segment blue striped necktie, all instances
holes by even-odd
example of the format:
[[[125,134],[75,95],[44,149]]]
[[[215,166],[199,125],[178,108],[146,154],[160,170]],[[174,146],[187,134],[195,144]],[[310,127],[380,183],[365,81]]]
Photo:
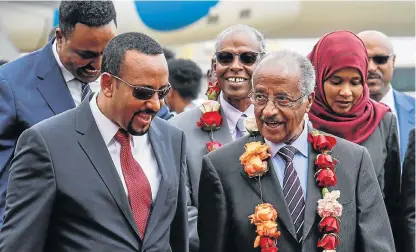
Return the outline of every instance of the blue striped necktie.
[[[283,186],[283,192],[290,214],[295,227],[296,234],[299,242],[300,244],[304,238],[302,234],[304,221],[305,203],[302,190],[298,176],[296,171],[293,166],[293,160],[294,156],[297,150],[294,146],[286,145],[281,148],[277,153],[285,160],[286,164],[284,175]]]
[[[90,83],[82,83],[81,97],[81,101],[83,101],[88,95],[89,94],[92,92],[90,87],[89,84]]]

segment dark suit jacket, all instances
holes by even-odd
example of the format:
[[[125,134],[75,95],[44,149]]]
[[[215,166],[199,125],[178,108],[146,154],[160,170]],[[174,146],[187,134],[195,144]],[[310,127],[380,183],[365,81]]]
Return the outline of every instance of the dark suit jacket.
[[[416,99],[413,97],[397,91],[393,90],[394,99],[395,101],[395,105],[398,115],[398,120],[400,127],[400,144],[401,160],[403,161],[405,156],[408,144],[408,138],[410,130],[415,127],[415,105]]]
[[[1,228],[4,212],[5,198],[10,164],[18,137],[24,130],[45,119],[75,107],[75,105],[59,67],[53,55],[52,47],[53,39],[45,47],[0,67],[0,226]]]
[[[199,191],[199,205],[198,230],[200,241],[200,252],[255,252],[261,250],[253,247],[256,234],[256,226],[250,223],[248,216],[254,212],[255,206],[261,202],[260,197],[261,193],[256,179],[251,179],[242,174],[242,166],[238,158],[244,153],[244,146],[247,142],[254,141],[247,136],[206,155],[203,160]],[[337,249],[338,252],[365,251],[395,251],[393,239],[387,214],[371,161],[366,149],[360,146],[336,137],[337,143],[332,153],[333,157],[339,160],[337,171],[338,184],[334,189],[340,190],[341,194],[339,201],[343,206],[343,212],[341,217],[340,244]],[[314,163],[317,153],[313,152],[312,147],[309,143],[309,158],[308,180],[303,235],[304,239],[300,245],[296,240],[295,229],[279,182],[271,162],[269,160],[269,171],[261,178],[264,201],[273,204],[278,212],[278,227],[281,233],[278,243],[279,250],[287,252],[312,251],[323,251],[316,247],[318,239],[321,235],[318,230],[317,200],[321,198],[321,194],[314,180]]]
[[[413,128],[410,132],[409,138],[409,142],[403,166],[402,184],[401,195],[401,207],[402,213],[404,217],[404,223],[401,231],[403,239],[401,245],[404,245],[401,251],[416,251],[415,242],[415,177],[415,129]]]
[[[402,216],[400,213],[400,190],[401,170],[400,155],[398,142],[397,125],[395,116],[391,113],[387,112],[372,135],[364,142],[361,145],[367,148],[371,158],[384,199],[391,223],[395,240],[397,242],[402,231],[400,225]]]
[[[79,107],[44,121],[23,132],[17,143],[15,156],[11,165],[4,224],[0,234],[0,251],[15,252],[64,252],[96,251],[101,252],[129,251],[154,252],[188,252],[188,234],[185,187],[185,144],[184,133],[159,118],[154,118],[148,134],[161,175],[159,190],[149,218],[144,240],[140,239],[126,194],[106,146],[93,117],[87,98]]]
[[[199,252],[199,242],[197,230],[198,204],[198,195],[199,181],[201,172],[203,156],[207,154],[206,143],[211,141],[208,132],[206,132],[197,127],[196,124],[199,120],[202,114],[201,110],[199,108],[195,108],[188,111],[181,113],[168,121],[183,130],[186,136],[187,148],[186,153],[187,151],[187,185],[190,190],[188,197],[188,215],[190,231],[190,252]],[[221,114],[223,118],[223,124],[220,129],[214,132],[214,139],[224,145],[233,141],[224,113],[221,110]]]

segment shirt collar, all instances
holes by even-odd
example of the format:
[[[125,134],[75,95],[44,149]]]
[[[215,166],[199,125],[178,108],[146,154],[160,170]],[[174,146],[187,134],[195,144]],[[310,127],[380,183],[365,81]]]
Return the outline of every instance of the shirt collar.
[[[242,112],[234,107],[225,100],[223,96],[223,92],[220,92],[220,104],[224,113],[224,114],[227,119],[228,125],[232,134],[235,132],[237,123],[242,114],[248,115],[246,116],[248,117],[254,117],[254,107],[252,104],[243,112]]]
[[[308,119],[304,118],[304,126],[301,135],[290,145],[296,148],[304,157],[308,157],[308,143],[307,139],[308,129],[307,123],[308,125]],[[272,159],[280,149],[281,148],[287,144],[283,143],[273,143],[265,139],[265,143],[270,147],[270,152]]]
[[[120,127],[113,122],[104,115],[98,107],[97,102],[97,97],[99,93],[95,93],[93,97],[90,101],[90,105],[92,113],[101,134],[106,145],[107,146],[109,145],[114,138]],[[148,141],[148,134],[145,134],[141,136],[132,136],[132,141],[133,147],[137,145],[139,146],[143,143]]]
[[[388,92],[383,97],[380,101],[380,103],[384,103],[386,105],[391,109],[394,110],[395,106],[393,90],[393,89],[390,85]]]
[[[57,50],[57,40],[55,39],[52,45],[52,50],[56,60],[61,70],[63,76],[66,83],[74,79],[76,79],[75,78],[72,73],[67,70],[63,65],[59,57]]]

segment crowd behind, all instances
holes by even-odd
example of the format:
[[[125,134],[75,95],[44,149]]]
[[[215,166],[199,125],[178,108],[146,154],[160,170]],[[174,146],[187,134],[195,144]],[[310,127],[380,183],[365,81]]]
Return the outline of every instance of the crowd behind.
[[[306,57],[292,51],[268,52],[261,31],[241,24],[230,27],[218,34],[209,70],[205,74],[193,60],[177,58],[173,52],[141,33],[116,34],[117,20],[111,1],[61,2],[58,26],[54,28],[46,47],[11,62],[1,62],[0,75],[0,251],[189,251],[257,251],[252,246],[255,236],[250,228],[247,209],[261,203],[236,179],[232,178],[231,167],[241,165],[234,153],[243,153],[243,145],[251,136],[244,123],[249,118],[255,118],[263,140],[271,149],[270,161],[275,168],[278,184],[274,186],[284,193],[289,169],[294,169],[293,186],[299,190],[292,197],[299,200],[295,207],[287,201],[288,217],[294,223],[286,224],[278,207],[281,251],[315,251],[317,235],[308,228],[317,229],[318,222],[307,223],[310,215],[317,215],[308,211],[309,200],[315,194],[308,181],[309,172],[296,167],[308,166],[309,149],[300,142],[305,131],[315,129],[335,136],[341,149],[333,149],[333,155],[339,157],[337,173],[343,211],[338,251],[415,251],[415,98],[396,91],[391,84],[396,58],[390,38],[381,32],[370,30],[357,33],[341,30],[324,33]],[[113,216],[108,198],[101,202],[102,195],[86,182],[91,173],[66,165],[81,162],[70,154],[76,145],[88,152],[82,139],[74,145],[70,143],[76,137],[68,132],[74,124],[77,132],[87,135],[89,126],[68,119],[74,109],[80,114],[90,104],[95,119],[117,170],[121,190],[125,188],[131,210],[120,207],[119,212],[129,211],[140,238],[138,243],[118,226],[122,221]],[[157,159],[160,172],[155,175],[144,170],[146,184],[140,177],[126,178],[124,166],[132,166],[133,161],[114,161],[113,154],[123,155],[123,143],[116,153],[101,128],[93,108],[100,110],[109,120],[133,135],[132,156],[143,166],[154,166]],[[221,121],[206,133],[197,126],[207,106],[212,106],[211,99],[220,105]],[[287,165],[278,154],[279,143],[298,147]],[[169,86],[160,85],[158,72],[161,68],[155,55],[163,55],[167,68]],[[160,159],[167,165],[180,163],[177,173],[169,174],[178,181],[165,180]],[[172,183],[165,203],[158,204],[156,193]],[[132,192],[139,193],[150,190],[150,206]],[[203,80],[208,82],[207,100],[199,98]],[[160,148],[154,146],[152,128],[161,133]],[[134,129],[135,125],[151,121],[153,125],[139,131]],[[150,152],[134,149],[145,146],[142,141],[150,141]],[[144,205],[149,208],[147,218],[137,213]],[[160,213],[160,223],[152,222],[150,215]],[[135,135],[146,135],[148,129],[150,140],[138,140]],[[138,88],[134,83],[147,77],[144,87]],[[145,185],[135,189],[129,181]],[[148,238],[149,226],[157,230]],[[50,165],[53,172],[46,173],[44,167]],[[177,203],[171,205],[170,198],[177,198]],[[91,205],[83,201],[83,193]],[[108,180],[101,175],[111,191]],[[94,209],[93,217],[87,207]],[[208,142],[216,144],[210,149]],[[66,140],[59,135],[69,135]]]

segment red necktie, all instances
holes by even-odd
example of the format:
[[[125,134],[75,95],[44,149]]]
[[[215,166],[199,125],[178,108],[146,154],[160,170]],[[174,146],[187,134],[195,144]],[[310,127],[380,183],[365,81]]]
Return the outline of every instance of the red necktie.
[[[142,239],[145,233],[147,222],[151,206],[151,189],[150,184],[146,176],[138,162],[133,157],[130,145],[130,135],[124,130],[121,129],[116,133],[115,138],[121,145],[120,156],[120,160],[124,178],[128,192],[128,196],[134,219],[141,235]]]

